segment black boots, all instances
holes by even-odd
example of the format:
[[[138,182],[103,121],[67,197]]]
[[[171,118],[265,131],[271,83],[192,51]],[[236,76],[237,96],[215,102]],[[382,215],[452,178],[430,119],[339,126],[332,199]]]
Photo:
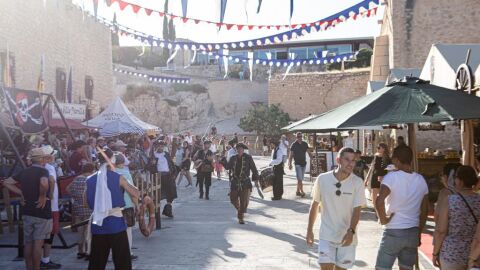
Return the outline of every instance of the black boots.
[[[171,204],[167,204],[166,206],[165,204],[162,214],[168,217],[173,218],[173,213],[172,206]]]

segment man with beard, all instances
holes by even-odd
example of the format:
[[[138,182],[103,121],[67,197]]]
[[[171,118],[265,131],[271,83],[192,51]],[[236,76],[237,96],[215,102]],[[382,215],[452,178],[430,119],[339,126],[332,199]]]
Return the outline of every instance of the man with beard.
[[[258,172],[252,157],[244,152],[247,146],[242,143],[237,143],[236,148],[237,154],[231,157],[228,163],[228,168],[232,173],[232,178],[230,184],[230,198],[231,202],[237,210],[237,216],[239,224],[245,224],[244,219],[244,214],[248,206],[250,193],[252,189],[252,185],[250,177],[250,171],[252,174],[252,180],[257,183],[258,179]]]

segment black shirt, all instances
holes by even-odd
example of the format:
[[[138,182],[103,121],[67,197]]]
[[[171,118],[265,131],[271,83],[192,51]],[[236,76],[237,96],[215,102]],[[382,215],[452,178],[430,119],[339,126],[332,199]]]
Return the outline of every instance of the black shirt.
[[[45,176],[48,180],[49,175],[48,171],[44,168],[40,166],[34,165],[30,167],[23,170],[18,174],[13,177],[14,180],[20,183],[22,192],[25,200],[25,205],[23,208],[23,215],[26,215],[46,219],[52,219],[50,193],[51,192],[47,191],[47,198],[49,198],[46,203],[43,209],[37,207],[36,203],[39,199],[40,187],[40,179]]]
[[[299,141],[295,141],[292,145],[291,147],[291,151],[293,154],[293,158],[295,162],[295,165],[306,166],[306,153],[308,149],[308,145],[307,143],[303,141],[300,143],[297,142]]]

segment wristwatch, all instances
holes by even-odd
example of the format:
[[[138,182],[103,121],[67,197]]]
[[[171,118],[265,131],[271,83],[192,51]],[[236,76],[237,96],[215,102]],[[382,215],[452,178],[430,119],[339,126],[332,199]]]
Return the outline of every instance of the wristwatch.
[[[356,233],[354,229],[353,228],[350,228],[346,231],[348,232],[352,232],[350,233],[355,234]]]

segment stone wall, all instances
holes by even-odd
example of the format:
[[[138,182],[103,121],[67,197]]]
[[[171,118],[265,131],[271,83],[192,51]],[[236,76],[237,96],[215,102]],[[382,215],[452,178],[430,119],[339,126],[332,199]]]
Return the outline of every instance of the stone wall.
[[[279,104],[282,110],[289,113],[291,119],[301,119],[313,114],[319,114],[335,108],[365,94],[365,89],[370,76],[370,69],[359,69],[342,72],[290,74],[282,81],[283,75],[277,75],[269,82],[268,91],[268,104]]]
[[[8,49],[15,59],[15,75],[16,87],[26,89],[36,89],[40,71],[41,55],[45,54],[45,67],[44,76],[46,93],[55,93],[56,81],[56,68],[63,68],[68,77],[69,67],[73,66],[73,102],[78,103],[85,98],[84,89],[86,75],[92,76],[94,83],[94,100],[105,106],[113,99],[113,86],[111,37],[109,29],[103,25],[86,16],[83,16],[81,11],[72,5],[71,1],[54,1],[0,0],[0,52],[5,53],[8,45]]]
[[[477,33],[480,22],[479,0],[388,0],[381,31],[382,35],[390,35],[391,55],[390,68],[422,68],[432,44],[439,43],[480,43],[480,37]]]

